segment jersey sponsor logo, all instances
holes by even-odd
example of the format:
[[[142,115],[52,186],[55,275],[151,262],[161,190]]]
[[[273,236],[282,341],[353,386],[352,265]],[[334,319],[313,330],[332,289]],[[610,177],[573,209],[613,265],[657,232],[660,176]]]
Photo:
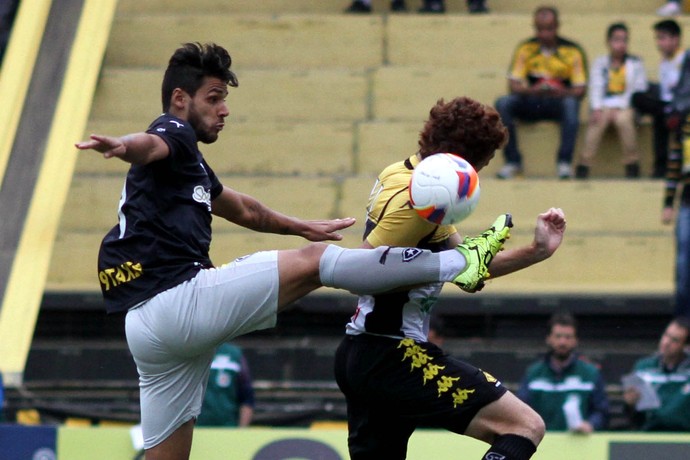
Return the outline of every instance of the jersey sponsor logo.
[[[107,291],[112,288],[131,281],[141,276],[143,272],[143,269],[140,263],[136,263],[129,261],[116,267],[104,269],[99,272],[99,279],[104,290]]]
[[[418,248],[405,248],[402,252],[402,261],[405,262],[409,262],[418,257],[419,255],[423,253],[423,250],[422,250]]]
[[[206,191],[204,187],[200,185],[194,187],[192,198],[197,202],[207,205],[208,210],[211,211],[211,205],[210,192]]]
[[[169,120],[169,122],[175,124],[177,128],[185,127],[184,126],[184,124],[174,120]]]

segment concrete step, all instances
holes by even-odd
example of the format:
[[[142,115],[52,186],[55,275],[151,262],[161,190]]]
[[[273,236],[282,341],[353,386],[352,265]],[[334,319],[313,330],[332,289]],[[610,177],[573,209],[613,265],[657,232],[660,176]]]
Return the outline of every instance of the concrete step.
[[[165,12],[169,14],[186,14],[195,12],[214,13],[232,13],[236,14],[247,13],[277,14],[296,13],[340,13],[349,6],[350,0],[331,1],[295,0],[288,1],[280,0],[237,0],[230,2],[222,0],[200,0],[193,4],[180,0],[149,0],[145,2],[134,0],[119,0],[117,10],[119,14],[136,14]],[[600,14],[604,13],[653,14],[662,3],[651,3],[645,0],[613,0],[604,3],[585,0],[577,0],[566,2],[561,2],[557,5],[563,16],[571,14]],[[544,2],[538,0],[525,0],[517,2],[513,0],[487,0],[486,4],[493,14],[530,13]],[[468,14],[465,0],[445,0],[448,15]],[[389,12],[390,0],[372,0],[373,11],[377,14]],[[414,14],[422,4],[421,0],[407,0],[408,14]]]

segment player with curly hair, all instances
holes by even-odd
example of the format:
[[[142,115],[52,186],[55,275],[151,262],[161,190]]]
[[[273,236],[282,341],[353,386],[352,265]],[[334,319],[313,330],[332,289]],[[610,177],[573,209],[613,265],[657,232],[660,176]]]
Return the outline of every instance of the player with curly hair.
[[[348,409],[349,451],[352,459],[405,459],[409,437],[417,427],[442,428],[484,441],[491,446],[484,459],[526,460],[531,457],[544,434],[544,423],[539,415],[509,391],[492,374],[450,356],[428,340],[429,324],[433,308],[440,294],[442,283],[433,283],[408,289],[359,297],[356,311],[346,327],[346,335],[336,353],[335,373],[337,382],[345,395]],[[496,110],[466,97],[459,97],[447,102],[441,100],[433,107],[420,135],[418,151],[406,159],[388,166],[380,173],[369,199],[363,247],[371,249],[392,246],[424,248],[433,251],[445,251],[464,240],[453,225],[435,225],[420,217],[409,204],[408,186],[413,170],[425,158],[440,152],[458,154],[479,171],[489,163],[497,150],[505,144],[508,134]],[[498,253],[491,262],[491,278],[502,276],[535,264],[550,257],[561,244],[565,228],[563,210],[552,208],[538,216],[534,239],[530,245]]]

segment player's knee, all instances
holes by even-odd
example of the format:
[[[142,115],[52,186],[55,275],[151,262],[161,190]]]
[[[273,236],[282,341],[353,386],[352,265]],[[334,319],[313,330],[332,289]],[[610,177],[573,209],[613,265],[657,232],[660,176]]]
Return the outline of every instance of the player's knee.
[[[328,246],[328,244],[319,242],[312,242],[298,250],[304,259],[305,260],[312,261],[316,262],[317,267],[318,266],[318,262],[324,252]]]
[[[537,446],[544,437],[546,428],[543,420],[541,416],[535,411],[531,410],[528,416],[525,417],[525,428],[529,434],[528,438],[532,440]]]
[[[319,275],[319,267],[321,258],[323,254],[328,246],[328,244],[322,243],[311,243],[297,250],[297,256],[296,260],[293,260],[293,263],[303,268],[303,276],[313,277],[318,279]]]

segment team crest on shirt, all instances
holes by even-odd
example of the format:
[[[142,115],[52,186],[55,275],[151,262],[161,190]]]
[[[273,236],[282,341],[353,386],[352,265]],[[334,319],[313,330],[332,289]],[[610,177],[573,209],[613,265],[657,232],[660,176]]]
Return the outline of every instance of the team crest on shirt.
[[[211,211],[211,204],[210,193],[205,190],[203,186],[199,185],[194,188],[192,197],[195,201],[207,205],[209,211]]]
[[[420,249],[416,248],[405,248],[402,253],[402,261],[405,262],[409,262],[416,258],[417,257],[424,252]]]

